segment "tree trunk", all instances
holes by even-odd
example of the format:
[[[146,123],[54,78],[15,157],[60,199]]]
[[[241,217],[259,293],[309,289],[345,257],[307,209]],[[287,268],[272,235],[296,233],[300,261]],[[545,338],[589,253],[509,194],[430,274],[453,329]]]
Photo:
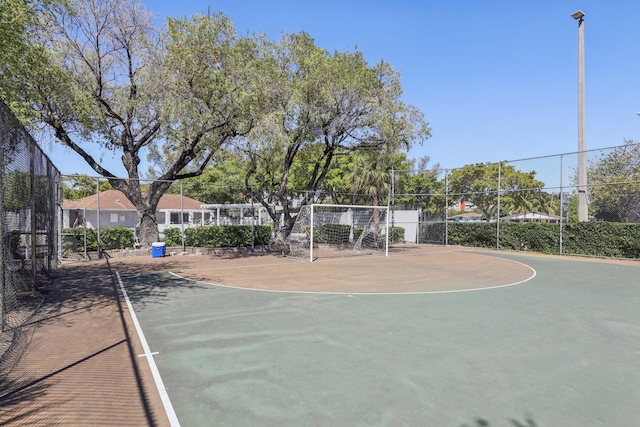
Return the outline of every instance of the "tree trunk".
[[[159,238],[158,226],[155,213],[155,209],[151,209],[149,208],[138,212],[139,216],[140,226],[139,243],[142,248],[150,248],[154,242],[157,242]]]

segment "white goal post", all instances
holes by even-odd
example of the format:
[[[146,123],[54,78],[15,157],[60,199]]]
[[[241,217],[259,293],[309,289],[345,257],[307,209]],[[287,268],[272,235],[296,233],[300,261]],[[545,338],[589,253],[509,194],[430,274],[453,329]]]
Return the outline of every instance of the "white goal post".
[[[388,250],[389,210],[388,206],[368,206],[325,204],[311,204],[301,207],[291,231],[285,241],[285,256],[313,261],[318,258],[351,256],[360,255],[377,255],[388,256]]]

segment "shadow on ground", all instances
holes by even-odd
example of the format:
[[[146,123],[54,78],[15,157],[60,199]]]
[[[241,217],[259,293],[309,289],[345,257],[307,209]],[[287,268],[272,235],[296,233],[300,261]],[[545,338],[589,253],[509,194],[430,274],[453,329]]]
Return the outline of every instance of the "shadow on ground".
[[[65,265],[55,273],[53,282],[46,291],[45,300],[38,316],[21,328],[18,341],[0,367],[0,425],[90,425],[95,426],[128,425],[166,425],[165,415],[151,407],[161,408],[148,368],[137,356],[141,351],[135,335],[129,331],[127,310],[123,305],[117,281],[107,260]]]

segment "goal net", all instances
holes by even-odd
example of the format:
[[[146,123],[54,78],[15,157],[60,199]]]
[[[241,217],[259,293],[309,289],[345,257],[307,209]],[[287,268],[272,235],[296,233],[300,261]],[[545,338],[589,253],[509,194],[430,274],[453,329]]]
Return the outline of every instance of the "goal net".
[[[317,204],[303,206],[297,216],[293,227],[285,242],[285,255],[296,258],[305,259],[312,261],[319,258],[353,256],[360,255],[388,255],[388,207]]]

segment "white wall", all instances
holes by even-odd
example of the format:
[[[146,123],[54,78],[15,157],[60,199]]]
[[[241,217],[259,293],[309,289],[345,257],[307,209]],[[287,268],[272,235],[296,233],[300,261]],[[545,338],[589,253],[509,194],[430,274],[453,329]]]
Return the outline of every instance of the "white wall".
[[[404,237],[406,242],[416,243],[417,239],[419,220],[419,210],[396,210],[393,214],[393,225],[404,228],[405,230],[405,235]],[[388,224],[391,229],[392,224],[391,217]],[[390,216],[392,213],[390,210]]]

